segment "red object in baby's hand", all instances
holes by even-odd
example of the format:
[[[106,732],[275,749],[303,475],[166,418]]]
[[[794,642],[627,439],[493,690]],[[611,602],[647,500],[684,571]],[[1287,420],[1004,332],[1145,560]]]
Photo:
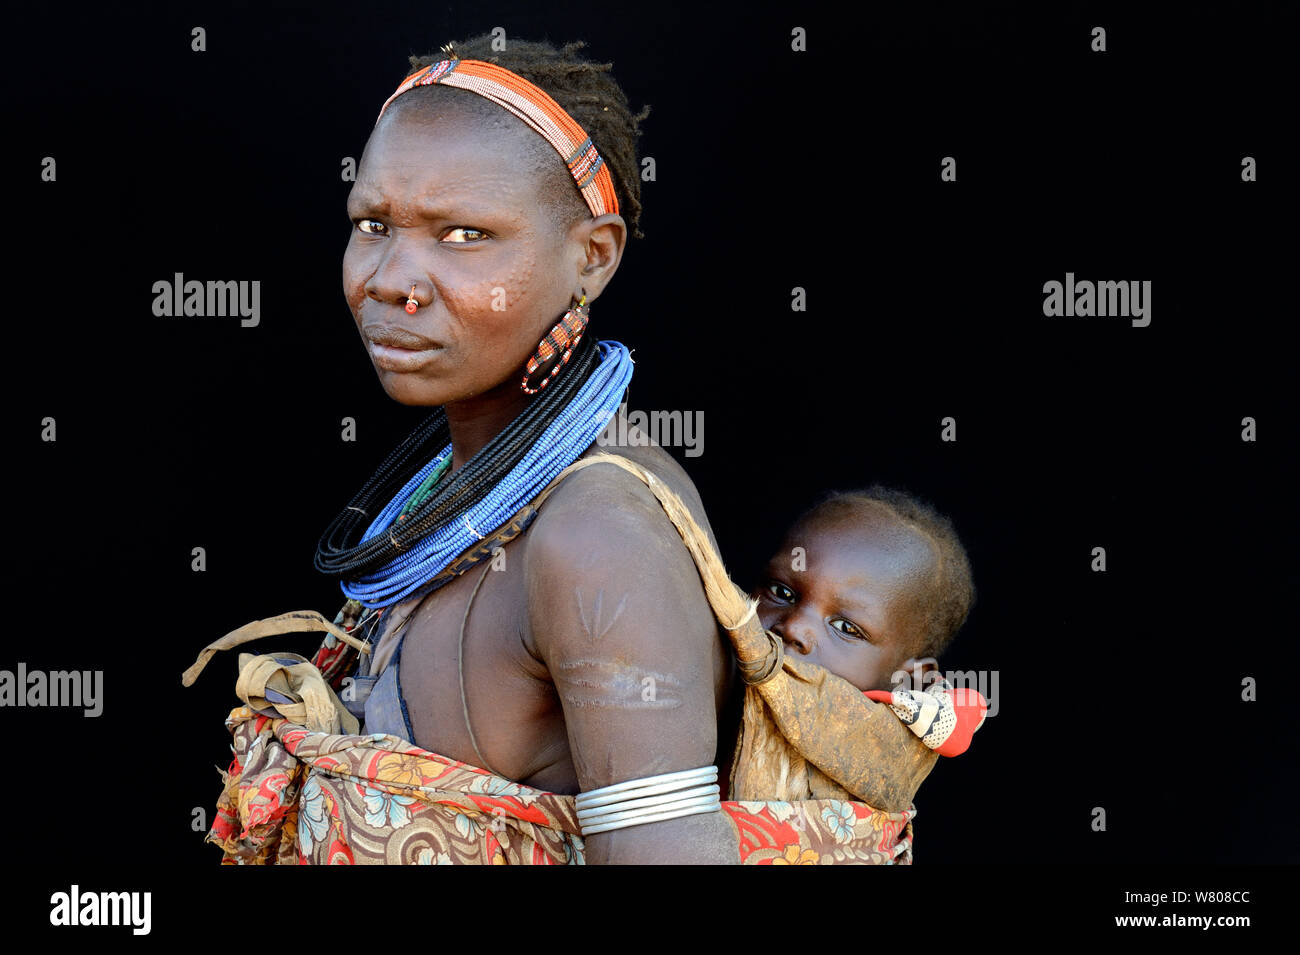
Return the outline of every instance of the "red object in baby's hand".
[[[924,724],[920,723],[921,711],[917,701],[923,700],[925,695],[905,690],[896,693],[885,690],[863,691],[872,700],[888,704],[927,745],[943,756],[957,756],[969,749],[975,731],[983,724],[987,710],[987,701],[977,690],[966,688],[953,688],[945,683],[939,686],[939,694],[929,691],[930,696],[942,695],[948,701],[948,705],[941,704],[942,709],[950,709],[951,717],[947,719],[942,712],[934,715]],[[943,732],[944,724],[948,724],[947,733]]]

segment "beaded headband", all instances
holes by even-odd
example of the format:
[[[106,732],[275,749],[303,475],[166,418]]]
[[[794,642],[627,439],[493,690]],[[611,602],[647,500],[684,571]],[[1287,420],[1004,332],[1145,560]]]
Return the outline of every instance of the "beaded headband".
[[[611,176],[607,166],[583,128],[543,90],[516,74],[497,65],[478,60],[446,59],[421,69],[407,77],[384,103],[375,125],[395,98],[415,87],[436,84],[468,90],[495,102],[521,119],[552,145],[564,161],[594,217],[610,212],[618,213],[618,205]]]

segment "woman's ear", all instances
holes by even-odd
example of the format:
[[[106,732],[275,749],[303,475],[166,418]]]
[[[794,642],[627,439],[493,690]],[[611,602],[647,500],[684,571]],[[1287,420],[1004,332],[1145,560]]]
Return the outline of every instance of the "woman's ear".
[[[591,219],[581,224],[579,235],[583,251],[579,283],[586,291],[588,303],[595,300],[614,275],[620,263],[627,237],[627,225],[621,216],[615,213],[608,213],[597,218]]]

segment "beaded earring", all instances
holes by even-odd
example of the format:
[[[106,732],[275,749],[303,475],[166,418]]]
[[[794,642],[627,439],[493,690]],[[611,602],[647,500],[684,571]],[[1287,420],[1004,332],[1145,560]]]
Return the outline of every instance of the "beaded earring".
[[[548,333],[528,361],[521,385],[524,392],[530,395],[541,392],[567,362],[581,339],[589,319],[589,311],[586,305],[586,297],[584,289],[581,300],[574,303],[555,326]],[[561,354],[560,360],[536,388],[529,388],[529,379],[536,371],[557,354]]]

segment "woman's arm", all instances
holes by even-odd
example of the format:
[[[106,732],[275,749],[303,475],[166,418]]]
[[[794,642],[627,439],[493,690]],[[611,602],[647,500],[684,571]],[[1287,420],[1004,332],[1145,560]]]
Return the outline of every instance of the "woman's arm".
[[[589,468],[568,478],[543,508],[531,531],[525,561],[532,649],[547,666],[563,707],[572,757],[582,791],[652,775],[710,765],[715,761],[718,690],[727,666],[726,650],[694,564],[658,501],[639,480],[613,467]],[[588,863],[738,863],[734,831],[721,813],[710,813],[593,834],[585,839]]]

